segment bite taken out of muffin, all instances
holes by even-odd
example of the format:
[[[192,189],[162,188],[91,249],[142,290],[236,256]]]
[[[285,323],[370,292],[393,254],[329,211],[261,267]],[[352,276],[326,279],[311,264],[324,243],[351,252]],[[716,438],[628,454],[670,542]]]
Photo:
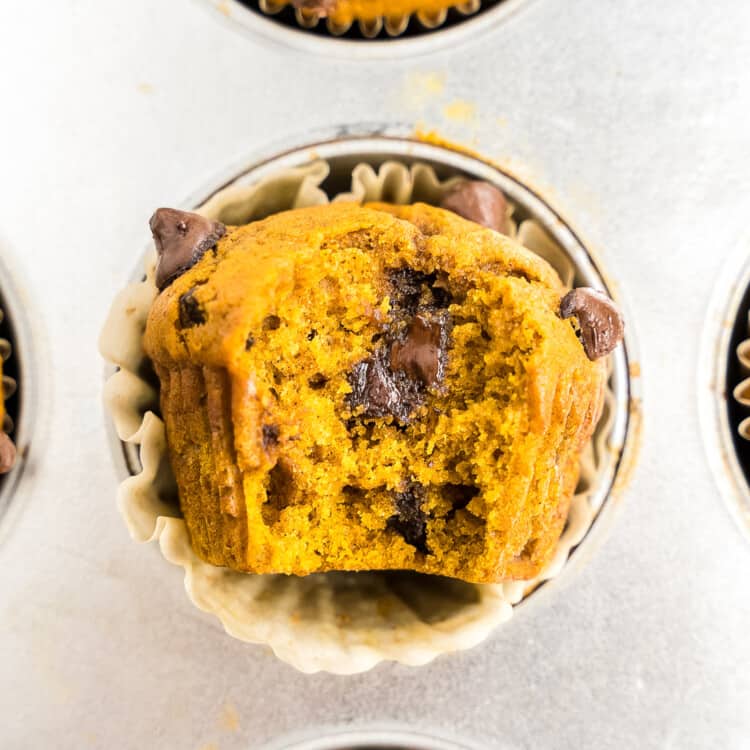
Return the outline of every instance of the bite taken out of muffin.
[[[443,206],[338,203],[288,211],[235,228],[192,213],[160,208],[150,221],[159,257],[156,276],[159,292],[149,316],[143,345],[157,372],[169,454],[192,547],[207,562],[247,572],[305,575],[315,572],[405,569],[483,583],[532,578],[547,565],[562,531],[578,478],[580,456],[600,418],[607,375],[606,357],[623,337],[623,322],[611,299],[592,289],[567,290],[548,263],[503,235],[508,210],[501,192],[488,184],[464,182],[443,198]]]

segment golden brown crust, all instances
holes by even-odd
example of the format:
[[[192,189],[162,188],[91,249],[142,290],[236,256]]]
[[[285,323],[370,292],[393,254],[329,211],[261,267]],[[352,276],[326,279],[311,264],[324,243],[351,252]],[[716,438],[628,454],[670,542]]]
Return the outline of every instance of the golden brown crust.
[[[215,248],[156,298],[143,342],[162,383],[161,399],[171,458],[192,543],[203,559],[240,570],[304,574],[327,570],[410,569],[482,582],[528,578],[539,572],[553,554],[577,480],[580,453],[591,436],[601,408],[606,366],[587,360],[572,325],[557,315],[564,287],[547,263],[506,238],[445,211],[421,204],[407,206],[337,204],[283,213],[244,227],[231,228]],[[387,269],[409,268],[450,290],[451,342],[444,385],[430,390],[411,423],[398,427],[391,418],[367,419],[347,406],[352,368],[374,352],[385,324],[395,324]],[[405,498],[411,503],[423,541],[411,539],[397,513]],[[181,325],[180,306],[186,294],[201,310],[198,322]]]

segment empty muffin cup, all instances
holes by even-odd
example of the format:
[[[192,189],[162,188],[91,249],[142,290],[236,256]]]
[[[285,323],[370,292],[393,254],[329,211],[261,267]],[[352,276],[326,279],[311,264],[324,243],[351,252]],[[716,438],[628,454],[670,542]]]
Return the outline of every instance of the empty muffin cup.
[[[11,274],[4,261],[0,258],[0,384],[0,520],[9,511],[28,459],[32,422],[36,400],[36,389],[35,368],[31,362],[32,348],[31,334],[26,318],[27,303],[20,296]]]
[[[743,533],[750,538],[750,266],[747,247],[739,243],[735,252],[730,255],[717,283],[707,314],[699,362],[699,403],[703,438],[713,472],[727,506]]]
[[[242,640],[269,645],[279,657],[302,671],[361,672],[387,659],[411,665],[423,664],[441,654],[475,646],[512,615],[513,609],[568,569],[578,547],[590,546],[610,508],[617,473],[629,452],[633,428],[627,342],[612,352],[602,415],[581,460],[579,484],[552,561],[533,579],[495,584],[470,584],[459,580],[399,571],[332,572],[301,576],[241,573],[204,563],[191,548],[167,455],[165,432],[159,409],[158,385],[141,344],[147,316],[158,291],[154,280],[157,256],[152,246],[146,253],[145,271],[116,298],[100,339],[101,354],[111,363],[103,396],[116,433],[114,444],[126,476],[118,491],[118,505],[132,535],[138,541],[158,540],[165,558],[185,569],[185,585],[194,604],[218,617],[229,634]],[[440,204],[466,178],[492,183],[506,195],[505,232],[550,263],[566,285],[608,289],[590,255],[564,221],[534,193],[500,169],[462,152],[400,136],[379,135],[335,138],[281,151],[279,155],[266,158],[187,204],[207,218],[239,226],[288,209],[343,201]]]

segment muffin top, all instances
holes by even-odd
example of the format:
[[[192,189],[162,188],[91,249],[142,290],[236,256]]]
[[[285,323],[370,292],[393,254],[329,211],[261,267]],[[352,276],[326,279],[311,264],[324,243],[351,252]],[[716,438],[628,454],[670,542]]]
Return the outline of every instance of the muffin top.
[[[254,301],[292,298],[301,289],[325,281],[329,261],[334,267],[347,263],[374,265],[382,272],[366,275],[385,279],[385,270],[406,267],[428,274],[439,269],[467,288],[477,282],[489,285],[501,277],[512,276],[533,283],[534,292],[545,297],[544,307],[556,312],[565,289],[554,270],[545,261],[504,236],[488,230],[449,211],[418,203],[404,207],[378,203],[363,207],[346,203],[286,211],[247,225],[227,228],[222,237],[215,229],[206,232],[210,246],[198,248],[199,260],[189,268],[178,264],[177,278],[160,280],[168,284],[151,309],[145,341],[150,357],[165,362],[191,361],[239,372],[246,370],[248,334],[269,328],[263,308]],[[386,284],[365,283],[349,289],[349,296],[359,299],[358,313],[377,329],[386,315],[379,307],[387,296]],[[574,334],[570,324],[562,327],[563,332]]]

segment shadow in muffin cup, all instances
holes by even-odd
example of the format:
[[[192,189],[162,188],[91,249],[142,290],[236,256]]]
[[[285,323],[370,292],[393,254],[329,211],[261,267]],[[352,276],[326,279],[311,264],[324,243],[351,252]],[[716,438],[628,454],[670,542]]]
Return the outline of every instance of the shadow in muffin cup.
[[[229,633],[243,640],[268,644],[280,658],[303,671],[360,672],[386,659],[414,665],[426,663],[440,654],[475,646],[512,615],[513,607],[537,597],[536,592],[570,568],[570,560],[602,534],[602,517],[611,516],[614,481],[622,465],[632,461],[631,388],[628,360],[629,337],[611,356],[611,372],[603,416],[581,462],[581,480],[553,561],[537,579],[499,584],[474,584],[410,572],[321,573],[305,577],[244,574],[202,563],[191,549],[176,500],[175,486],[167,460],[163,423],[158,416],[158,384],[145,363],[141,340],[150,305],[157,293],[153,280],[155,254],[152,247],[147,254],[145,279],[130,285],[117,298],[99,343],[103,354],[111,364],[104,394],[116,435],[114,442],[127,476],[120,488],[118,502],[134,539],[159,541],[164,557],[185,569],[187,590],[196,606],[217,616]],[[591,286],[609,291],[594,261],[570,227],[541,197],[499,168],[464,153],[380,129],[376,135],[350,134],[277,150],[270,158],[257,158],[251,166],[235,170],[215,188],[194,197],[186,206],[227,224],[243,224],[283,210],[340,200],[437,203],[457,179],[468,177],[492,182],[505,193],[512,209],[510,234],[550,263],[568,285]]]

